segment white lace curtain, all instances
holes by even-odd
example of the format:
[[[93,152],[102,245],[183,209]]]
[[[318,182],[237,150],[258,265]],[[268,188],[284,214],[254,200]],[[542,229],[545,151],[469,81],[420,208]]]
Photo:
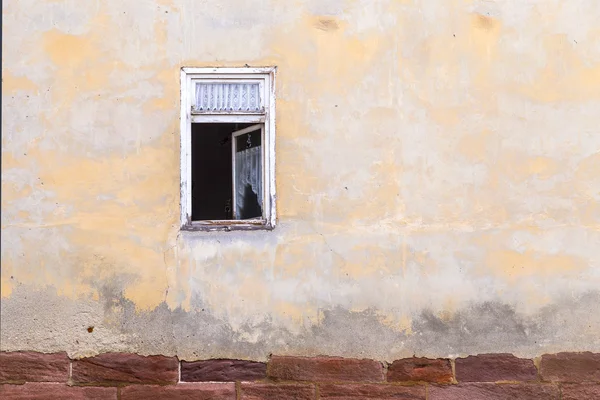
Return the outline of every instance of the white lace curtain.
[[[259,215],[254,215],[251,217],[260,217],[263,208],[262,185],[262,170],[261,166],[262,162],[262,155],[261,146],[257,146],[252,148],[237,152],[235,155],[235,164],[236,168],[235,175],[236,183],[235,204],[236,208],[235,213],[236,219],[241,219],[244,213],[244,208],[253,206],[248,202],[253,202],[254,199],[250,199],[246,198],[247,193],[245,188],[250,187],[254,195],[256,195],[260,211]]]
[[[253,112],[260,111],[261,107],[260,96],[260,88],[259,83],[196,83],[196,104],[195,109],[198,111],[240,111]]]

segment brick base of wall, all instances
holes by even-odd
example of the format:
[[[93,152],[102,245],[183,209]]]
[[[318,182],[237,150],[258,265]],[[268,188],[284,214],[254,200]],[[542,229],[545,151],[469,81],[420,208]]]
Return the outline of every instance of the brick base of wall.
[[[257,400],[268,399],[329,400],[374,399],[417,400],[573,400],[600,399],[600,354],[588,353],[562,353],[543,356],[535,360],[518,358],[509,354],[487,354],[454,359],[407,358],[388,363],[367,359],[353,359],[330,357],[310,357],[272,356],[267,363],[237,360],[209,360],[192,362],[180,361],[175,357],[153,356],[146,357],[133,354],[109,353],[89,358],[70,360],[65,353],[45,354],[30,352],[0,352],[0,399],[94,399],[127,400],[140,399]]]

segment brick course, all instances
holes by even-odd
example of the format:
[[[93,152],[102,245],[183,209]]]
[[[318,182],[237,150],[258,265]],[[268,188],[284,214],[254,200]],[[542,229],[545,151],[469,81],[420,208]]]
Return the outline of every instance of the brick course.
[[[281,400],[312,400],[316,399],[316,389],[315,385],[309,384],[279,384],[257,383],[242,383],[240,390],[240,400],[272,400],[276,399]]]
[[[543,380],[548,381],[571,382],[584,382],[589,381],[600,382],[600,354],[587,352],[582,353],[562,353],[551,355],[544,355],[541,360],[540,367],[540,373]]]
[[[272,356],[268,366],[268,376],[277,380],[302,381],[327,382],[330,381],[358,381],[379,382],[384,380],[383,367],[381,363],[373,360],[363,359],[355,359],[332,357],[317,357],[313,358],[280,356]]]
[[[182,362],[181,367],[181,380],[189,382],[212,381],[228,382],[233,381],[252,381],[266,379],[266,363],[237,360],[205,360],[207,361],[189,362]]]
[[[409,358],[397,360],[388,365],[386,375],[384,364],[375,360],[332,357],[312,357],[272,356],[268,363],[219,359],[179,363],[176,357],[154,356],[145,357],[134,354],[110,353],[78,360],[69,360],[65,353],[45,354],[30,352],[0,352],[0,399],[56,399],[139,400],[143,399],[196,400],[356,400],[360,399],[407,400],[573,400],[600,399],[600,354],[588,353],[562,353],[541,356],[539,375],[533,360],[518,358],[509,354],[486,354],[456,359],[454,371],[450,359]],[[69,380],[69,363],[73,374]],[[182,381],[178,382],[180,369]]]
[[[561,385],[562,400],[585,400],[600,399],[600,384],[588,383],[582,384],[565,384]]]
[[[70,361],[66,353],[60,353],[48,354],[33,352],[4,352],[0,354],[0,382],[67,382],[68,378]]]
[[[81,400],[117,400],[117,388],[112,387],[74,387],[59,383],[28,383],[21,385],[16,385],[8,384],[0,385],[0,398],[8,400],[54,400],[58,399]]]
[[[467,383],[463,384],[431,387],[429,391],[428,400],[559,400],[559,390],[557,386],[550,384],[507,384],[485,383]]]
[[[72,368],[72,380],[77,383],[155,383],[159,384],[172,383],[177,383],[179,376],[179,364],[177,359],[173,357],[155,356],[146,357],[133,354],[111,353],[107,353],[94,357],[81,359],[73,361]]]
[[[234,383],[183,383],[172,386],[140,385],[127,386],[121,389],[120,400],[192,400],[236,400],[236,391]]]
[[[449,359],[436,359],[418,358],[414,357],[395,361],[388,367],[387,380],[391,382],[402,382],[417,381],[441,383],[451,383],[453,378],[451,363]]]
[[[457,382],[485,382],[508,381],[533,381],[538,379],[537,370],[532,360],[518,358],[510,354],[482,354],[484,355],[471,356],[464,358],[459,358],[455,360],[455,371]]]
[[[319,387],[319,399],[344,400],[376,399],[389,400],[426,400],[426,390],[425,386],[407,386],[376,384],[321,384]]]

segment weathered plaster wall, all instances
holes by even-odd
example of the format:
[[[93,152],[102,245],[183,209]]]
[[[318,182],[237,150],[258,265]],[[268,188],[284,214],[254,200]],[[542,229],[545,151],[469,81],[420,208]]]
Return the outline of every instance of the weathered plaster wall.
[[[347,355],[387,359],[413,355],[442,356],[483,352],[509,352],[532,356],[562,350],[600,350],[600,30],[600,2],[591,0],[9,0],[3,2],[2,177],[2,350],[68,351],[73,357],[108,351],[175,354],[185,359],[224,357],[264,359],[270,353]],[[179,69],[183,66],[277,65],[277,156],[278,226],[274,232],[226,233],[179,233],[178,228],[179,198]]]

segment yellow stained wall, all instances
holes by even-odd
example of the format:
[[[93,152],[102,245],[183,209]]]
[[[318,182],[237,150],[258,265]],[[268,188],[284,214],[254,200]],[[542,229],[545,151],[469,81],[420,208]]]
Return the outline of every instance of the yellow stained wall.
[[[2,350],[65,350],[77,356],[115,350],[178,355],[187,359],[213,357],[265,358],[269,353],[332,354],[386,358],[412,354],[439,355],[502,351],[533,355],[558,350],[600,350],[600,264],[600,28],[600,3],[594,0],[545,0],[534,2],[466,0],[103,0],[8,0],[3,4],[2,134]],[[179,73],[182,66],[244,66],[277,66],[276,168],[278,227],[272,232],[179,233]]]

